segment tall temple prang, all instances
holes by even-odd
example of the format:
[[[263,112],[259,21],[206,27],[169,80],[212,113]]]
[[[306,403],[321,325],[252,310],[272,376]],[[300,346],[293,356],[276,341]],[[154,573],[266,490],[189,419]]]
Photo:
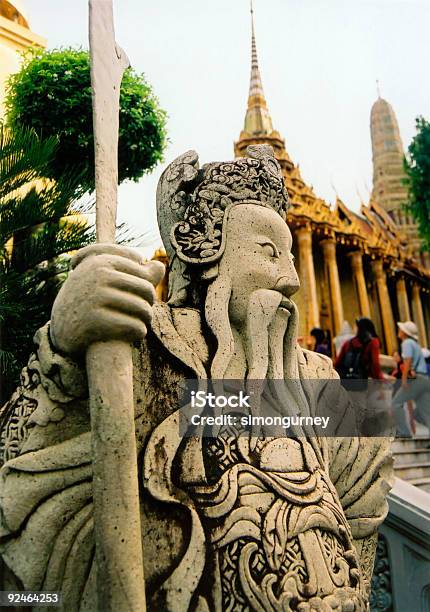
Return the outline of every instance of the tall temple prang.
[[[408,192],[405,184],[406,174],[404,168],[404,150],[396,115],[391,105],[384,99],[380,95],[378,86],[378,98],[372,107],[370,124],[373,162],[373,188],[371,197],[385,210],[389,213],[396,223],[407,235],[413,252],[416,258],[422,260],[426,267],[430,267],[430,259],[428,254],[421,254],[421,242],[418,232],[418,227],[411,215],[405,209],[405,205],[408,199]]]

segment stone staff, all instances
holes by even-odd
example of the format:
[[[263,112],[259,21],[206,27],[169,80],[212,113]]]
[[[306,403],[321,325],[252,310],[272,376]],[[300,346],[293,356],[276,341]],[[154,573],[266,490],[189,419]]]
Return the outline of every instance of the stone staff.
[[[93,452],[94,517],[96,546],[98,608],[99,612],[142,612],[145,608],[145,596],[134,417],[132,362],[132,348],[125,341],[94,342],[87,351],[86,360],[89,387]],[[115,237],[117,202],[119,109],[120,86],[124,70],[129,64],[127,56],[115,43],[112,0],[89,0],[89,29],[95,153],[96,217],[97,242],[114,243]]]

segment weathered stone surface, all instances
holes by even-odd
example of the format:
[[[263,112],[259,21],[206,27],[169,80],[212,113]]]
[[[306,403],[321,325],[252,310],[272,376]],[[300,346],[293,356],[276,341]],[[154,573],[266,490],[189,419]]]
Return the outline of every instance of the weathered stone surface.
[[[69,610],[94,610],[96,597],[92,498],[90,428],[84,371],[79,366],[89,342],[124,338],[137,341],[134,351],[134,384],[136,441],[140,473],[140,507],[148,608],[156,610],[365,610],[378,528],[385,516],[392,473],[389,439],[319,438],[298,426],[290,438],[239,436],[221,427],[217,438],[180,437],[179,412],[185,378],[196,378],[203,387],[208,380],[284,380],[274,404],[295,414],[312,415],[317,401],[306,381],[317,379],[339,386],[336,394],[322,386],[317,390],[341,412],[349,401],[328,358],[301,349],[297,343],[298,312],[291,298],[299,285],[291,253],[291,234],[284,220],[289,201],[279,168],[269,147],[252,147],[247,159],[198,167],[197,153],[189,152],[170,165],[160,180],[157,196],[160,229],[171,264],[169,304],[151,304],[160,269],[155,263],[142,265],[127,248],[98,245],[78,254],[75,268],[60,293],[53,310],[51,327],[39,331],[37,353],[30,361],[22,386],[8,404],[2,440],[5,462],[0,474],[1,535],[0,548],[4,561],[25,588],[62,590]],[[41,420],[30,423],[41,396],[50,398]]]

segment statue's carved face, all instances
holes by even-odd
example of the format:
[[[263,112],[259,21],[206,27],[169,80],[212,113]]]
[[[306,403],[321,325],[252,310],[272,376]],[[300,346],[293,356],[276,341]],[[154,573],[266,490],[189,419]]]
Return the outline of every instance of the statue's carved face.
[[[219,265],[220,277],[229,277],[232,283],[229,310],[230,321],[241,324],[245,319],[251,293],[259,289],[276,290],[288,298],[299,289],[300,284],[291,251],[292,239],[291,233],[287,225],[277,213],[271,209],[251,204],[241,204],[234,207],[230,212],[226,226],[226,244],[224,253]]]

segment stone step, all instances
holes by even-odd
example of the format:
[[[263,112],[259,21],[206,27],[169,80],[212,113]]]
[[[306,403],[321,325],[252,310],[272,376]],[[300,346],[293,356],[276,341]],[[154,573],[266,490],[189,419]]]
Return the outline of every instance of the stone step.
[[[430,437],[426,436],[421,437],[411,438],[396,438],[392,443],[392,448],[394,455],[398,451],[409,449],[414,449],[430,447]]]
[[[409,480],[408,482],[413,485],[418,487],[422,490],[427,492],[430,493],[430,477],[426,477],[422,478],[414,478]]]
[[[410,481],[415,479],[426,478],[430,478],[430,462],[413,462],[398,466],[395,466],[395,473],[397,477],[405,480]]]
[[[413,448],[411,449],[405,449],[399,450],[394,453],[394,463],[395,467],[407,464],[416,463],[430,463],[430,449],[422,448]]]

